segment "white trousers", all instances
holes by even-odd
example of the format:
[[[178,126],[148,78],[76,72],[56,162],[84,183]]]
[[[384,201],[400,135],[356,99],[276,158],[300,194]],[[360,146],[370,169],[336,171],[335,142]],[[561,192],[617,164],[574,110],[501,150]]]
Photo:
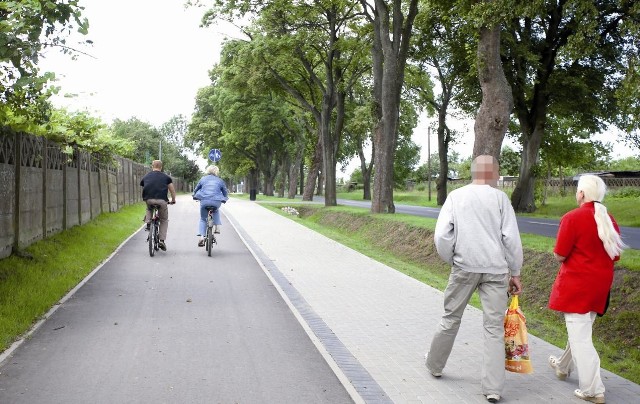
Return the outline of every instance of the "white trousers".
[[[564,314],[568,335],[568,343],[563,355],[559,358],[558,365],[558,369],[562,372],[567,374],[577,368],[579,379],[579,387],[582,393],[588,396],[593,396],[605,392],[605,388],[601,378],[600,369],[600,359],[592,341],[592,326],[596,316],[596,312],[590,312],[585,314],[565,313]]]

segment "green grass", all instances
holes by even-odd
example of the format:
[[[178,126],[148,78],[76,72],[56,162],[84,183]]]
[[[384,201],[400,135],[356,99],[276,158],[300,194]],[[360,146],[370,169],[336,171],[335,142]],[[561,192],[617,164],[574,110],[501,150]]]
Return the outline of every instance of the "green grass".
[[[0,261],[0,352],[6,349],[16,338],[24,333],[69,291],[110,255],[115,249],[141,225],[145,207],[141,203],[128,206],[115,213],[105,213],[85,225],[74,227],[44,240],[36,242],[23,251],[29,258],[12,255]]]
[[[640,227],[640,216],[637,212],[638,198],[628,198],[606,197],[603,202],[608,211],[615,219],[617,223],[621,226]],[[554,218],[559,218],[567,212],[577,207],[574,195],[566,197],[554,197],[548,198],[546,204],[537,206],[537,210],[534,213],[522,215],[524,216]]]
[[[614,217],[620,226],[640,227],[640,217],[637,213],[638,197],[616,197],[614,194],[604,199],[604,203],[608,210]],[[567,212],[577,207],[575,196],[572,194],[565,197],[548,197],[545,205],[538,204],[536,212],[529,214],[521,214],[525,216],[551,218],[559,219]],[[436,207],[436,194],[432,190],[432,197],[430,202],[428,198],[426,191],[401,192],[397,191],[394,194],[394,203],[417,206]],[[351,192],[344,192],[338,193],[337,198],[351,200],[362,200],[362,191],[358,190]],[[274,198],[281,201],[283,198]],[[261,201],[264,196],[260,196]]]
[[[547,237],[529,234],[522,234],[521,239],[524,246],[535,251],[545,252],[552,252],[555,245],[555,239]],[[640,250],[634,249],[625,249],[618,264],[619,265],[633,271],[640,272]]]
[[[414,191],[408,192],[398,191],[394,191],[394,204],[430,207],[437,207],[437,194],[433,188],[430,202],[429,200],[427,191]],[[362,190],[356,190],[351,192],[340,192],[336,195],[338,199],[352,200],[363,201],[363,194]]]

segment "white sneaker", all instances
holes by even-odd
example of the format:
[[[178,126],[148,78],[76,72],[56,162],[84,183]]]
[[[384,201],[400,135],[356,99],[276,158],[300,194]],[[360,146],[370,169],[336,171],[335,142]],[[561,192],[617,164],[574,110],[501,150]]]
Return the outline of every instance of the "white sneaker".
[[[500,400],[500,395],[496,394],[487,394],[486,397],[487,401],[492,403],[496,403],[497,402]]]
[[[559,369],[558,364],[558,360],[555,356],[551,356],[548,358],[548,362],[551,368],[555,369],[555,374],[558,379],[562,381],[567,380],[565,379],[569,376],[570,372],[566,373],[563,372]]]
[[[593,402],[591,403],[604,404],[605,402],[605,398],[603,393],[600,393],[593,396],[589,396],[584,394],[581,390],[577,389],[574,391],[574,395],[579,398],[586,401]]]

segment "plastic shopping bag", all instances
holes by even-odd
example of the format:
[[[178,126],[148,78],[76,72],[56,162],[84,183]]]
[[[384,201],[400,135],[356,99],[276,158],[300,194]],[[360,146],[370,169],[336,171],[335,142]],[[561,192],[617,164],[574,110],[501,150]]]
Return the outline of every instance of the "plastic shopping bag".
[[[528,338],[525,317],[519,306],[518,296],[514,295],[505,316],[504,322],[505,336],[505,366],[506,370],[517,373],[532,373],[533,371],[530,359],[530,352],[528,344]]]

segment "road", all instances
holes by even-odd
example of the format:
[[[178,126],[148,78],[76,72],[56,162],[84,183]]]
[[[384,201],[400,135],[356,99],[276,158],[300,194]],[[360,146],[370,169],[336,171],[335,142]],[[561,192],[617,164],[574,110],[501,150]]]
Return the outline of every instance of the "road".
[[[519,229],[521,233],[540,235],[555,238],[558,230],[559,221],[554,219],[537,218],[518,216],[517,218]],[[425,207],[406,205],[395,205],[397,213],[407,214],[432,218],[437,218],[440,210],[439,208]],[[629,247],[635,249],[640,249],[640,228],[632,227],[620,227],[622,239]],[[336,202],[341,205],[370,208],[372,202],[368,201],[357,201],[340,199]]]
[[[179,197],[177,204],[170,207],[170,223],[167,241],[168,251],[149,258],[144,230],[137,232],[119,251],[48,318],[0,367],[0,404],[79,403],[351,403],[352,399],[256,260],[227,221],[213,256],[208,258],[203,248],[198,248],[195,234],[198,205],[188,197]]]

